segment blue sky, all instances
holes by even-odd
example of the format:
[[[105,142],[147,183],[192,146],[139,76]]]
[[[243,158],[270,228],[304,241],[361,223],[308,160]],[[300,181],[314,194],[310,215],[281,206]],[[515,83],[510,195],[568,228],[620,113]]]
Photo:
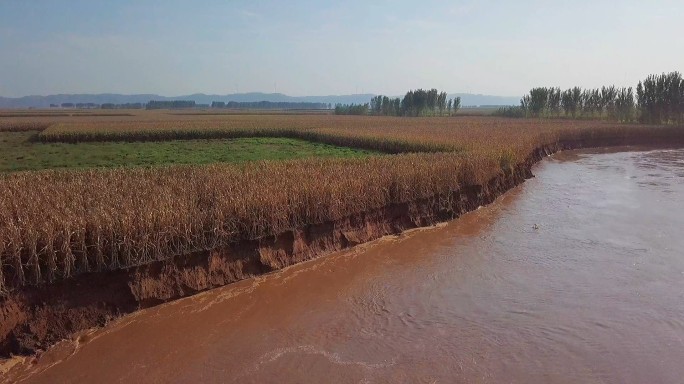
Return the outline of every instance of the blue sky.
[[[449,91],[518,96],[534,86],[598,86],[606,84],[633,85],[648,74],[684,69],[684,1],[605,1],[601,0],[551,1],[524,0],[514,1],[326,1],[108,1],[0,0],[0,96],[65,93],[156,93],[169,96],[193,93],[280,92],[292,95],[316,95],[365,93],[402,94],[410,88],[433,87]]]

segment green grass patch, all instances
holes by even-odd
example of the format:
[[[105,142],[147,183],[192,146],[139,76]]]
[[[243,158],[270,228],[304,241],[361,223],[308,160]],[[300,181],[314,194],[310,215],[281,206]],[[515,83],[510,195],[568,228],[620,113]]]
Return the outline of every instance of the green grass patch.
[[[219,162],[234,163],[262,160],[281,160],[316,157],[358,157],[378,154],[378,152],[288,138],[247,138],[200,140],[183,140],[148,142],[91,142],[74,144],[62,143],[42,143],[31,140],[37,132],[0,132],[0,172],[8,172],[45,169],[167,165],[172,164],[206,164]]]

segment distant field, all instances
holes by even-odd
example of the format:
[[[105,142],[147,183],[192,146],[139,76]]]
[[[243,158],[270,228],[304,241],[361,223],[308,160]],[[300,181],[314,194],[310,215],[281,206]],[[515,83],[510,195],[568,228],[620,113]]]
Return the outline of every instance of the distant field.
[[[196,120],[214,120],[241,116],[248,119],[261,117],[281,117],[286,120],[296,119],[297,117],[314,116],[333,119],[346,117],[334,115],[332,110],[317,110],[277,109],[267,110],[245,109],[179,109],[175,110],[163,109],[156,110],[130,109],[103,110],[99,109],[85,110],[69,109],[5,109],[0,111],[0,131],[5,126],[15,123],[43,123],[74,122],[151,121]],[[493,107],[468,107],[460,109],[456,115],[460,117],[471,116],[488,116],[499,108]]]
[[[178,140],[159,142],[94,142],[74,144],[60,143],[42,143],[29,141],[36,132],[0,132],[0,172],[8,172],[45,169],[167,165],[182,164],[239,163],[248,161],[267,160],[282,160],[318,157],[360,157],[376,153],[373,151],[349,148],[289,138],[248,138],[205,140]]]

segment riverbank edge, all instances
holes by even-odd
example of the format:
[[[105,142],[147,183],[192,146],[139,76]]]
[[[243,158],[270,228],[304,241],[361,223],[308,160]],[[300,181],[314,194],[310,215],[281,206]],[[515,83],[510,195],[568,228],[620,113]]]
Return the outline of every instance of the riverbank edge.
[[[504,193],[532,177],[532,166],[546,157],[561,150],[638,145],[659,148],[681,147],[683,143],[658,141],[633,143],[628,139],[555,142],[536,149],[521,163],[481,185],[466,186],[447,195],[437,195],[430,198],[388,206],[375,210],[349,216],[338,221],[314,224],[257,240],[243,241],[224,248],[179,256],[163,261],[121,270],[86,274],[45,286],[21,288],[0,299],[0,358],[16,354],[29,355],[46,349],[53,344],[79,331],[104,325],[113,319],[139,310],[284,268],[308,260],[343,250],[386,236],[455,219],[466,213],[491,203]]]

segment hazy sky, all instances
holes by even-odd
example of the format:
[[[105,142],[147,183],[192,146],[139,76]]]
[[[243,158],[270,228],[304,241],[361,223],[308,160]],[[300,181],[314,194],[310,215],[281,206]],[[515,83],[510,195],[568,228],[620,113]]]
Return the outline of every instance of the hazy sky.
[[[293,1],[162,1],[86,0],[52,1],[0,0],[0,95],[13,97],[35,94],[74,93],[155,93],[170,96],[193,93],[280,92],[292,95],[316,95],[362,93],[402,94],[409,88],[434,87],[451,92],[465,92],[517,96],[536,86],[597,86],[605,84],[632,85],[650,73],[684,69],[684,0],[623,1],[615,0],[536,1],[532,0],[502,1]]]

